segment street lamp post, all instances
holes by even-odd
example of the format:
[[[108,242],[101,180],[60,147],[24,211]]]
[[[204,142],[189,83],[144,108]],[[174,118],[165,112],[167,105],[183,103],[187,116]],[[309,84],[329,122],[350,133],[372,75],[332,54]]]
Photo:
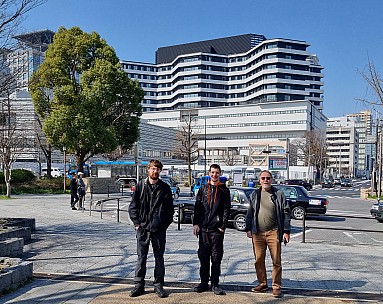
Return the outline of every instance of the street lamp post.
[[[66,192],[66,148],[64,145],[63,149],[64,169],[63,187],[64,192]]]
[[[206,133],[206,115],[204,118],[204,171],[207,176],[206,168],[207,168],[206,160],[207,162],[206,157],[207,144]]]

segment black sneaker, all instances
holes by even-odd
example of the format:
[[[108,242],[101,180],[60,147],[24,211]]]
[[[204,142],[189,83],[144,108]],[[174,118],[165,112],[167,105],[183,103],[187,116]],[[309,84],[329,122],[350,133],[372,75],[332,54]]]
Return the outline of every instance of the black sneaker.
[[[156,285],[158,286],[154,286],[154,291],[158,296],[158,297],[162,298],[166,298],[168,295],[166,291],[164,290],[162,285]]]
[[[225,295],[226,293],[218,286],[212,286],[212,291],[213,291],[215,295]]]
[[[72,207],[72,210],[77,210],[77,208],[76,207]]]
[[[200,293],[204,292],[209,291],[209,286],[210,285],[201,283],[195,287],[194,288],[194,292]]]
[[[137,297],[144,294],[145,291],[144,286],[140,285],[136,285],[132,291],[131,289],[130,296],[131,297]]]

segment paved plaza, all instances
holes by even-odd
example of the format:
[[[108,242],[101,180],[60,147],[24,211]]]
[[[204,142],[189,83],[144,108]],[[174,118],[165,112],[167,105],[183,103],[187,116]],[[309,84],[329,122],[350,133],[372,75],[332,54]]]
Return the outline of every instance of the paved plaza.
[[[27,217],[36,219],[36,229],[32,236],[32,241],[25,245],[23,259],[33,261],[34,281],[16,291],[0,297],[0,303],[181,303],[231,303],[239,301],[245,303],[271,303],[275,302],[294,303],[358,303],[363,301],[378,302],[383,299],[383,287],[380,266],[383,254],[383,246],[376,246],[312,242],[302,243],[300,234],[293,234],[291,242],[282,250],[283,270],[283,286],[284,298],[275,300],[270,293],[256,294],[249,292],[251,287],[257,284],[254,266],[254,260],[251,242],[244,233],[228,228],[224,241],[225,251],[222,267],[221,286],[229,292],[226,296],[216,296],[210,292],[199,294],[192,292],[192,288],[199,280],[199,263],[196,251],[198,243],[192,232],[192,225],[182,223],[180,231],[175,223],[168,230],[165,258],[166,268],[166,288],[170,293],[169,298],[159,299],[154,293],[151,285],[154,265],[153,254],[149,254],[147,276],[147,293],[140,298],[131,298],[127,295],[132,287],[136,257],[136,241],[134,228],[129,223],[126,211],[128,200],[120,201],[121,214],[119,223],[115,212],[105,212],[101,220],[100,208],[90,214],[88,202],[84,212],[71,210],[69,206],[69,195],[26,195],[0,201],[0,217]],[[105,197],[105,195],[97,195],[94,199]],[[272,270],[268,266],[269,278]],[[269,256],[266,263],[270,266]]]

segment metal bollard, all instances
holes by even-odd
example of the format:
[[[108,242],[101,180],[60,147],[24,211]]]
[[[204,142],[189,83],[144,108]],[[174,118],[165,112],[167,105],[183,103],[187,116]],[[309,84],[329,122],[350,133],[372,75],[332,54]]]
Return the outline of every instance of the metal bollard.
[[[120,218],[119,220],[120,216],[120,200],[118,197],[117,202],[117,222],[120,222]]]
[[[302,225],[302,243],[305,243],[305,238],[306,224],[305,225],[306,218],[305,214],[303,214]]]
[[[178,229],[180,232],[181,228],[181,210],[180,203],[178,203]]]
[[[100,208],[101,220],[103,217],[103,203],[104,202],[100,201]]]

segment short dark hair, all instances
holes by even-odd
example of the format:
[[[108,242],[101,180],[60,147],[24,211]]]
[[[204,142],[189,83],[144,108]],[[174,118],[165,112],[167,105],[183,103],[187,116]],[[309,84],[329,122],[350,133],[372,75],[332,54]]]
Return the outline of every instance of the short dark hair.
[[[152,166],[154,166],[158,168],[162,171],[163,166],[161,162],[162,161],[160,161],[156,159],[151,159],[148,163],[148,169]]]
[[[210,172],[212,168],[217,169],[218,169],[221,174],[221,167],[217,164],[212,164],[211,166],[210,164],[209,171]]]

